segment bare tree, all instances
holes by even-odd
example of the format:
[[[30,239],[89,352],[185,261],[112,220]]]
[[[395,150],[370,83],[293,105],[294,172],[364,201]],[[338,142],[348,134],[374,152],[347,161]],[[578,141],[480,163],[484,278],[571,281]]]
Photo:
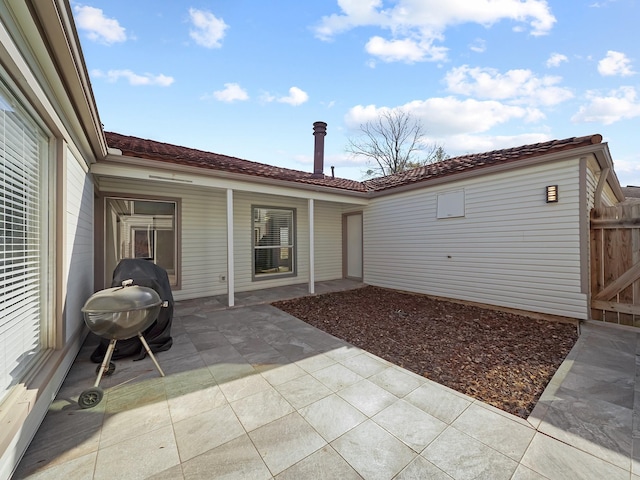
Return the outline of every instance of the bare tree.
[[[372,166],[366,173],[367,176],[384,176],[408,170],[420,166],[449,158],[442,146],[434,144],[428,146],[424,142],[424,133],[421,121],[402,109],[382,111],[378,118],[360,125],[360,136],[349,139],[346,151],[357,157],[365,157]]]

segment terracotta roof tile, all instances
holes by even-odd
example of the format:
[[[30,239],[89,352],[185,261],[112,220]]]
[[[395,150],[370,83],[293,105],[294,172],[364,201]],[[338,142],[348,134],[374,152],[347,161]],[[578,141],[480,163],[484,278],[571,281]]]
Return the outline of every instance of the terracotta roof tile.
[[[423,166],[404,172],[361,182],[346,179],[327,177],[316,177],[311,173],[268,165],[228,156],[110,132],[105,132],[108,146],[122,151],[122,155],[215,170],[295,182],[360,192],[380,191],[451,175],[469,170],[507,163],[602,142],[602,136],[598,134],[580,137],[574,137],[482,153],[459,156],[440,162]]]
[[[601,143],[602,135],[596,134],[582,137],[573,137],[561,140],[557,140],[482,153],[454,157],[440,162],[427,165],[404,172],[364,181],[368,191],[379,191],[450,175],[473,169],[477,169],[494,165],[503,164],[565,150],[569,150],[578,147]]]
[[[627,185],[626,187],[622,187],[622,190],[626,198],[640,198],[640,187]]]
[[[309,172],[277,167],[233,157],[175,145],[105,131],[108,147],[121,150],[123,155],[139,158],[228,172],[295,182],[360,192],[365,192],[365,185],[361,182],[347,179],[328,177],[330,176],[318,177]]]

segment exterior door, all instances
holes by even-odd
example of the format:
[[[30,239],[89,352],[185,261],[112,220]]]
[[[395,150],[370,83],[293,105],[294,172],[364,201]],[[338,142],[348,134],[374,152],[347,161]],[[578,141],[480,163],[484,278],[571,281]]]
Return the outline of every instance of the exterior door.
[[[343,258],[343,270],[345,278],[351,278],[361,280],[363,279],[363,235],[362,212],[355,212],[357,213],[345,214],[343,218],[344,231],[343,246],[344,255]]]

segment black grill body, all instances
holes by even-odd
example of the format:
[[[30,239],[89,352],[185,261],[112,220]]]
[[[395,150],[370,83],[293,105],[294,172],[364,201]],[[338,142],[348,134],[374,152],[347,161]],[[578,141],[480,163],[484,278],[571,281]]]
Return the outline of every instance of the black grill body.
[[[173,318],[174,304],[170,283],[166,270],[150,261],[143,259],[124,259],[119,262],[114,271],[111,287],[120,287],[123,281],[133,280],[133,285],[137,285],[150,288],[156,291],[162,300],[167,306],[160,309],[158,316],[154,322],[142,333],[153,353],[169,350],[172,346],[171,327]],[[118,341],[112,357],[114,360],[133,356],[135,361],[142,359],[147,355],[139,338],[135,336],[128,339]],[[99,344],[91,355],[91,360],[95,363],[102,363],[110,341],[108,338],[101,338]]]

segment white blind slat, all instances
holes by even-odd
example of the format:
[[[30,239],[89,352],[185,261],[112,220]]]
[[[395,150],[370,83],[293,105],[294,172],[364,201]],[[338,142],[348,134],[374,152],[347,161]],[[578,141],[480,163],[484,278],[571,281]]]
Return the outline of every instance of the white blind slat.
[[[46,197],[42,182],[46,173],[42,147],[46,142],[46,138],[23,111],[13,105],[11,93],[0,87],[0,246],[2,250],[0,257],[0,344],[4,353],[0,358],[0,402],[14,384],[20,381],[41,348],[42,301],[44,285],[42,273],[43,257],[48,248],[42,234],[47,222],[42,212],[46,211]]]

